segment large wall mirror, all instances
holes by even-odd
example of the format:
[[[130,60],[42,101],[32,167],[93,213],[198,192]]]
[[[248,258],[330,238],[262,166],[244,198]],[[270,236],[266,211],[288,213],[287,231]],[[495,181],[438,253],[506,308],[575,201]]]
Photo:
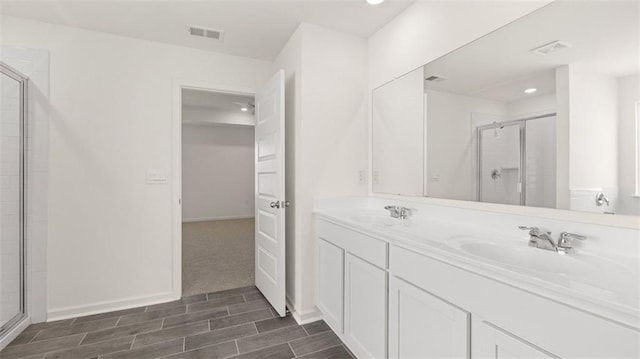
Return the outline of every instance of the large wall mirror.
[[[640,215],[640,3],[636,1],[561,1],[552,3],[508,25],[374,90],[372,116],[373,172],[373,192],[528,206],[554,208],[613,214]]]

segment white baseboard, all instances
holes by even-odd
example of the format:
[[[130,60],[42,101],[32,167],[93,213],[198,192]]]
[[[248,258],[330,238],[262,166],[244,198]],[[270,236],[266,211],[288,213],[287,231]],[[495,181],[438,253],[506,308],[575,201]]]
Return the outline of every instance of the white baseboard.
[[[130,298],[122,300],[96,303],[87,305],[68,307],[50,310],[47,315],[47,321],[51,321],[78,317],[83,316],[103,313],[113,311],[155,304],[167,302],[179,299],[174,296],[172,292],[169,292],[150,296]]]
[[[247,215],[227,216],[207,217],[197,218],[183,218],[182,221],[184,223],[194,222],[209,221],[223,220],[244,219],[251,219],[255,217],[252,213],[251,215]]]
[[[302,312],[296,309],[288,297],[287,300],[287,306],[292,316],[296,321],[298,325],[302,325],[314,322],[323,319],[321,312],[316,308]]]

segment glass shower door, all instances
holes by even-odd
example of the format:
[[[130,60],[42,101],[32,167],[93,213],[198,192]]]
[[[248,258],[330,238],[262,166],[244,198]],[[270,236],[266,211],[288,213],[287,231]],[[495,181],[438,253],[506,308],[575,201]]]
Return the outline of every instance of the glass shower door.
[[[25,316],[24,295],[24,185],[24,151],[26,78],[0,61],[0,240],[0,337]]]
[[[478,201],[485,202],[518,205],[523,204],[521,171],[522,155],[521,151],[522,131],[522,121],[512,121],[492,124],[478,127]]]

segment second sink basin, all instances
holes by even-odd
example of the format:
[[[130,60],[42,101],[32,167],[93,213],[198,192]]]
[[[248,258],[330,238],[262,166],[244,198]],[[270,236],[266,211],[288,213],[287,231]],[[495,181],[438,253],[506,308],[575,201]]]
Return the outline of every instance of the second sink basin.
[[[592,268],[588,264],[569,255],[560,255],[557,253],[529,247],[526,242],[521,244],[517,243],[476,242],[459,242],[459,249],[473,256],[482,258],[487,260],[505,265],[531,270],[546,272],[557,274],[574,275],[583,275],[589,272]]]

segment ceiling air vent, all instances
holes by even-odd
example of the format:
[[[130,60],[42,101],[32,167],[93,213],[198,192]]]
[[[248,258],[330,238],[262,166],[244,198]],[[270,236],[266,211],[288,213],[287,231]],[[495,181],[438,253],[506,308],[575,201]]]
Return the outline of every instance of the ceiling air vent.
[[[201,27],[191,26],[188,29],[189,34],[193,36],[210,38],[216,40],[222,40],[224,32],[220,30],[210,29]]]
[[[435,82],[440,82],[445,80],[445,78],[435,75],[431,75],[425,78],[426,81]]]
[[[559,41],[554,41],[538,47],[530,50],[532,52],[543,55],[547,55],[554,52],[571,47],[571,45],[567,43]]]

